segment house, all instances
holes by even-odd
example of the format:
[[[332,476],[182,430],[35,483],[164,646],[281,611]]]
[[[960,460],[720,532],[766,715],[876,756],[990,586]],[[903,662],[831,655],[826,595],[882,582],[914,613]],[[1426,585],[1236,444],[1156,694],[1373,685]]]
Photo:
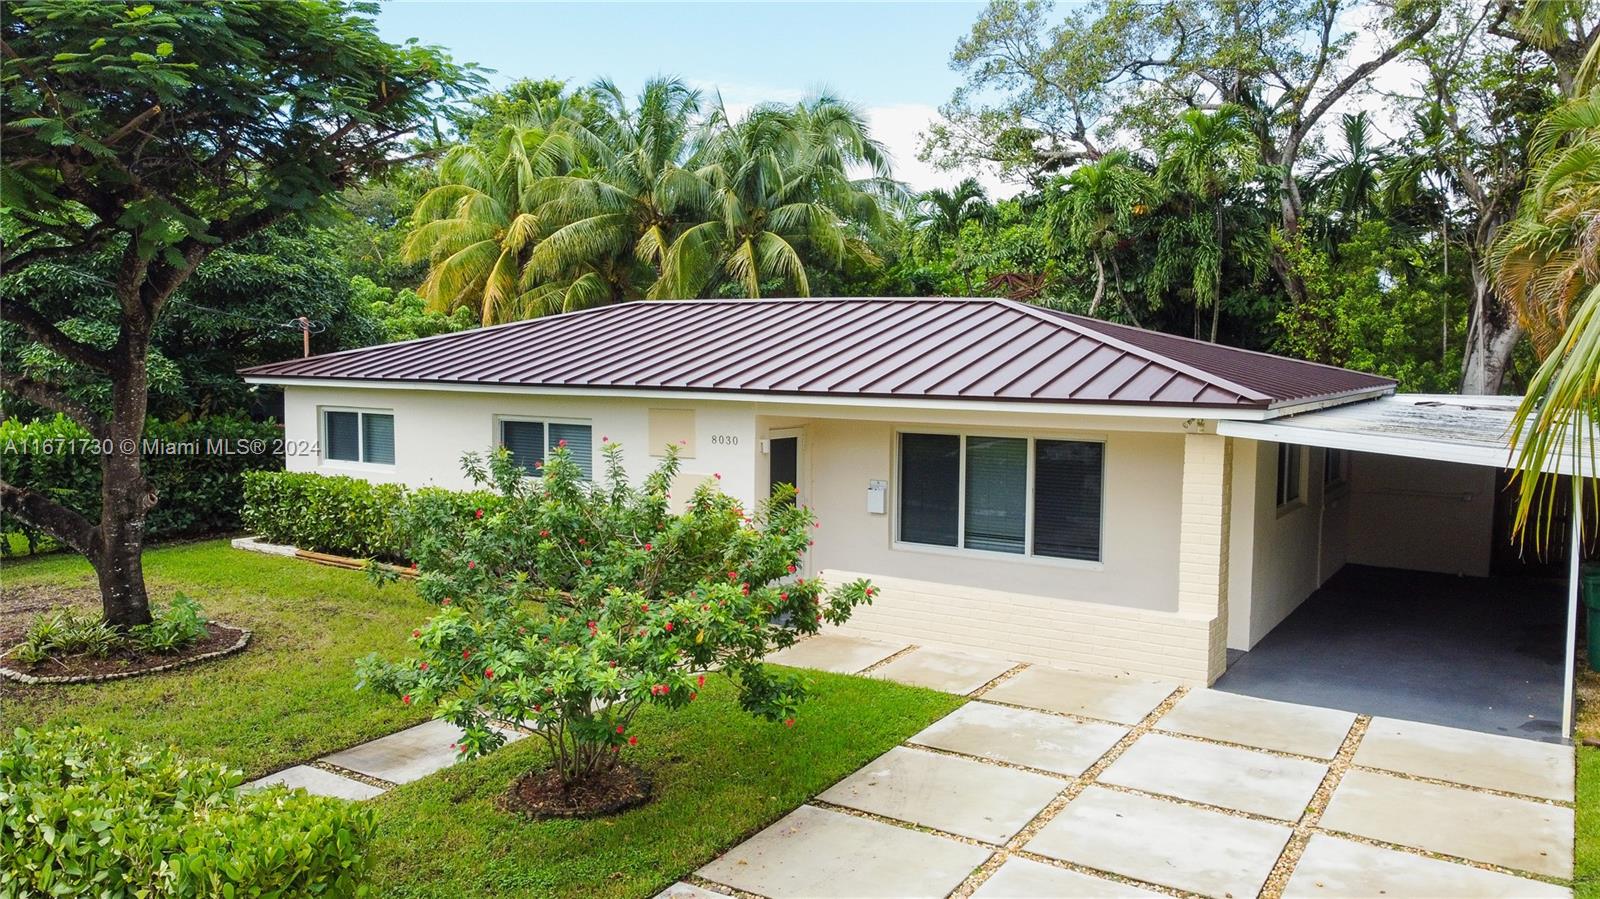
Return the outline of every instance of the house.
[[[792,482],[822,521],[808,569],[827,578],[871,577],[882,594],[848,623],[846,633],[1003,654],[1021,660],[1214,683],[1240,653],[1249,653],[1342,570],[1429,572],[1428,590],[1497,574],[1508,404],[1493,398],[1398,397],[1386,378],[1133,328],[1007,300],[867,298],[640,302],[254,367],[245,378],[284,389],[287,468],[419,485],[464,486],[461,454],[503,445],[530,470],[561,439],[593,473],[602,440],[621,442],[631,477],[649,471],[670,443],[684,458],[676,496],[708,478],[748,503],[760,500],[775,483]],[[1383,581],[1366,592],[1411,592],[1402,581]]]

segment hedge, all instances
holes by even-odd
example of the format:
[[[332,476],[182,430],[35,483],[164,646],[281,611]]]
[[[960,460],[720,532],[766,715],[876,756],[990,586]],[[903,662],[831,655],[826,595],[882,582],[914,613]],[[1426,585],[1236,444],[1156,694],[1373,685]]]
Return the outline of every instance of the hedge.
[[[366,851],[376,828],[371,807],[279,788],[239,792],[241,773],[210,762],[193,762],[175,756],[170,748],[139,748],[96,731],[76,728],[41,732],[17,731],[0,749],[0,895],[24,896],[171,897],[365,896]]]
[[[452,491],[432,486],[412,491],[400,485],[369,482],[359,478],[323,475],[310,472],[267,471],[246,473],[243,486],[245,527],[267,542],[290,545],[306,550],[401,563],[412,560],[407,518],[410,505],[418,502],[445,503],[448,514],[463,517],[475,514],[476,509],[492,507],[498,500],[494,494],[480,491]]]
[[[147,518],[147,536],[165,538],[238,530],[240,523],[242,476],[245,472],[282,468],[281,429],[273,422],[256,422],[234,416],[208,416],[180,422],[148,421],[145,433],[144,472],[158,499]],[[47,491],[61,502],[94,520],[100,516],[100,471],[96,444],[84,427],[60,414],[51,419],[0,421],[0,475],[6,482]]]

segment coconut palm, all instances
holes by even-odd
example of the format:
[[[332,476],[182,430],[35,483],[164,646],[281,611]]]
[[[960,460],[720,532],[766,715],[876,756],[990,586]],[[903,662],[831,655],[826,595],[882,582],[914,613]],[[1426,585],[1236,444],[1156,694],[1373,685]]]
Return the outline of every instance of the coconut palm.
[[[872,232],[883,224],[885,206],[900,188],[889,179],[887,153],[869,134],[864,118],[854,107],[831,97],[823,96],[791,106],[758,106],[734,122],[720,104],[709,121],[692,160],[694,174],[704,183],[706,200],[698,211],[698,220],[681,231],[663,252],[661,275],[648,294],[658,298],[699,297],[729,282],[748,298],[761,296],[761,282],[777,280],[796,295],[810,295],[809,264],[842,268],[849,261],[878,262],[868,242]],[[865,170],[864,177],[852,178],[853,170]]]
[[[1226,103],[1212,113],[1196,109],[1185,112],[1173,128],[1157,136],[1155,144],[1158,151],[1157,181],[1167,192],[1184,195],[1190,213],[1186,221],[1174,223],[1190,245],[1186,253],[1197,309],[1211,307],[1210,341],[1216,342],[1221,308],[1221,288],[1228,249],[1243,250],[1243,245],[1227,246],[1227,218],[1243,204],[1234,202],[1240,189],[1254,178],[1259,167],[1259,145],[1242,107]]]
[[[464,305],[475,310],[484,325],[523,317],[530,297],[523,269],[540,236],[538,185],[546,178],[571,170],[592,142],[562,104],[554,103],[541,108],[538,120],[503,126],[488,143],[459,145],[444,156],[438,171],[439,184],[424,195],[413,214],[413,229],[401,249],[405,263],[428,262],[428,272],[418,291],[431,307],[446,314]]]
[[[1575,96],[1547,114],[1530,141],[1530,178],[1516,217],[1503,231],[1491,255],[1498,288],[1513,301],[1543,360],[1518,409],[1512,439],[1521,476],[1517,528],[1522,531],[1533,521],[1536,538],[1545,539],[1554,516],[1554,491],[1545,490],[1538,474],[1566,453],[1579,462],[1573,476],[1587,478],[1592,496],[1600,500],[1600,444],[1595,422],[1600,421],[1600,76],[1600,39],[1591,45],[1575,80]]]
[[[1130,153],[1121,150],[1108,153],[1098,160],[1077,166],[1062,182],[1064,189],[1052,201],[1049,210],[1051,239],[1057,251],[1086,252],[1095,264],[1096,286],[1088,312],[1094,316],[1105,295],[1107,282],[1106,266],[1120,243],[1130,235],[1137,219],[1155,203],[1156,185],[1150,174],[1140,167]]]
[[[984,188],[976,178],[968,177],[959,182],[952,190],[934,188],[919,194],[909,217],[909,224],[922,248],[936,253],[947,240],[957,237],[968,221],[987,222],[993,211]]]

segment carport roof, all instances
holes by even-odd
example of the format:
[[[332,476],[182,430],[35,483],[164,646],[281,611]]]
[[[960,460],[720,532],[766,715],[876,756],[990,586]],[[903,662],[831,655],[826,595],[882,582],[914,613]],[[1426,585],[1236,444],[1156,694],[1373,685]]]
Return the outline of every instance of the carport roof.
[[[1255,412],[1313,403],[1349,401],[1393,391],[1394,382],[1388,378],[1133,328],[999,298],[830,298],[630,302],[492,327],[263,365],[242,371],[251,382],[288,384],[325,381],[492,387],[710,392],[790,396],[1052,403],[1201,408]]]
[[[1397,394],[1368,401],[1291,415],[1262,422],[1220,421],[1217,426],[1218,434],[1267,441],[1502,468],[1511,467],[1515,461],[1508,446],[1518,397],[1411,394]],[[1569,453],[1552,472],[1570,474],[1574,472],[1573,458]],[[1584,468],[1592,473],[1594,467],[1591,463]]]

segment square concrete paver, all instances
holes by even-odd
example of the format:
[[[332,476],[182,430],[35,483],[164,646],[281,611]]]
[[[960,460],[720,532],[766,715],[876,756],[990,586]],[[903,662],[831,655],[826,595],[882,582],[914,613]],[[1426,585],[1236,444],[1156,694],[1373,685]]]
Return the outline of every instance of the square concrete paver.
[[[365,775],[399,784],[408,783],[449,766],[457,760],[458,754],[450,745],[460,740],[462,730],[442,719],[435,719],[430,721],[324,757],[324,761]],[[509,743],[525,737],[522,732],[505,731]]]
[[[972,899],[1101,899],[1147,899],[1166,896],[1161,893],[1021,858],[1013,857],[1004,862],[1001,867],[972,894]]]
[[[273,785],[281,785],[291,788],[300,788],[313,795],[353,800],[367,800],[382,794],[384,789],[308,765],[297,765],[243,785],[245,789],[256,789]]]
[[[1284,899],[1371,899],[1375,897],[1413,897],[1436,896],[1457,899],[1566,899],[1573,894],[1565,887],[1314,833],[1284,891]]]
[[[908,644],[883,643],[835,634],[823,634],[803,640],[788,648],[767,656],[765,661],[777,664],[850,674],[856,673],[904,649]]]
[[[1237,695],[1209,689],[1195,689],[1185,695],[1156,725],[1159,730],[1324,759],[1333,759],[1356,718],[1354,713]]]
[[[1393,719],[1374,718],[1354,755],[1355,764],[1419,776],[1559,801],[1572,801],[1574,793],[1574,764],[1572,747]]]
[[[1014,667],[1015,663],[1001,659],[987,658],[919,648],[887,664],[873,672],[872,676],[903,683],[964,695],[975,690]]]
[[[1310,761],[1283,757],[1253,750],[1213,744],[1150,732],[1139,738],[1101,775],[1100,780],[1112,784],[1293,822],[1299,819],[1326,774],[1326,766]]]
[[[956,888],[990,854],[989,850],[934,835],[810,806],[803,806],[699,870],[699,875],[710,881],[775,899],[871,899],[897,897],[943,897]]]
[[[1127,733],[1127,728],[1109,724],[1081,722],[1045,713],[977,701],[966,704],[909,739],[913,743],[1072,776],[1080,775]]]
[[[1574,814],[1571,808],[1428,783],[1354,769],[1345,774],[1319,824],[1324,828],[1448,855],[1561,878],[1571,877]]]
[[[1123,676],[1100,675],[1036,666],[1021,672],[990,690],[983,698],[1010,704],[1110,721],[1122,724],[1136,724],[1173,692],[1175,685]]]
[[[1291,834],[1288,827],[1224,814],[1171,802],[1090,786],[1042,829],[1024,848],[1039,854],[1136,879],[1214,897],[1244,897],[1257,895]]]
[[[897,746],[818,796],[820,800],[988,842],[1001,843],[1016,833],[1067,785],[1060,779],[990,764]]]

